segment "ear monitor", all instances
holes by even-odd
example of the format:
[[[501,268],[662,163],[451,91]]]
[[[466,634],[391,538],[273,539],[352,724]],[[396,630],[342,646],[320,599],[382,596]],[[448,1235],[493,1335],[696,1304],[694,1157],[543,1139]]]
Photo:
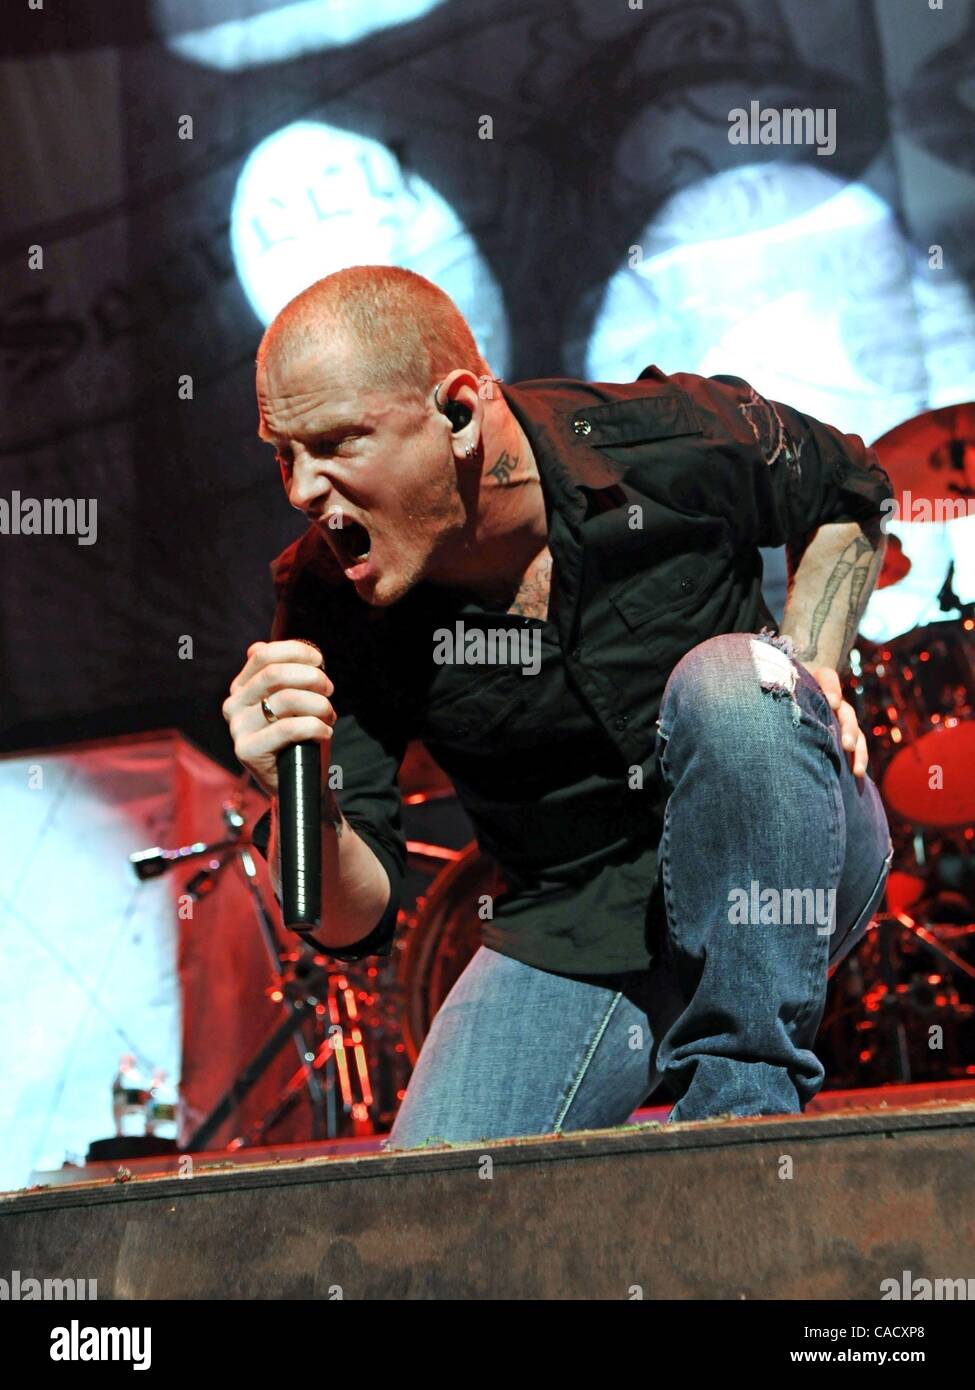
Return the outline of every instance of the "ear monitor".
[[[473,416],[469,407],[458,401],[448,401],[444,407],[444,413],[450,422],[453,432],[457,432],[468,424]]]
[[[434,397],[437,409],[441,411],[451,423],[452,431],[456,432],[466,426],[472,418],[472,413],[469,407],[458,401],[447,401],[442,407],[440,403],[439,392],[442,381],[434,388]]]

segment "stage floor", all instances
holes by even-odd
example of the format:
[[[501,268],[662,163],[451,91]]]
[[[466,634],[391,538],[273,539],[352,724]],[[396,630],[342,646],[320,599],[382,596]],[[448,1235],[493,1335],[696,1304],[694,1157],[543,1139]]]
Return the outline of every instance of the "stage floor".
[[[871,1112],[975,1101],[975,1079],[968,1081],[935,1082],[823,1092],[812,1101],[802,1118],[842,1112]],[[380,1153],[385,1133],[302,1143],[243,1148],[235,1151],[213,1150],[191,1155],[194,1172],[212,1171],[240,1166],[295,1163],[307,1159],[345,1159],[359,1155]],[[105,1161],[32,1173],[28,1190],[44,1187],[59,1187],[117,1182],[120,1167],[137,1179],[155,1175],[178,1175],[186,1160],[184,1153],[155,1157]],[[660,1106],[634,1110],[627,1125],[665,1124],[670,1107]]]

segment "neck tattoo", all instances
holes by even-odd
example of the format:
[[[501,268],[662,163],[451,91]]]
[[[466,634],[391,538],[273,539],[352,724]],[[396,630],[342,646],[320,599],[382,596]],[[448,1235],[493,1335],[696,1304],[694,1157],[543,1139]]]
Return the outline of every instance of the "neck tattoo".
[[[503,450],[496,462],[487,472],[488,476],[495,477],[500,486],[507,486],[518,464],[518,456],[509,454],[507,450]]]

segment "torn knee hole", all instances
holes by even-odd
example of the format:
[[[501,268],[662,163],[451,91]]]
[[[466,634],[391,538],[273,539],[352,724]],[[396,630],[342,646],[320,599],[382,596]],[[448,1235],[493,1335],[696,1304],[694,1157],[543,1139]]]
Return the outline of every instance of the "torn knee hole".
[[[761,689],[776,698],[789,698],[793,706],[793,721],[798,724],[799,708],[795,693],[798,676],[798,671],[792,659],[794,648],[793,640],[788,637],[776,637],[764,628],[761,633],[751,639],[751,656],[758,675]]]

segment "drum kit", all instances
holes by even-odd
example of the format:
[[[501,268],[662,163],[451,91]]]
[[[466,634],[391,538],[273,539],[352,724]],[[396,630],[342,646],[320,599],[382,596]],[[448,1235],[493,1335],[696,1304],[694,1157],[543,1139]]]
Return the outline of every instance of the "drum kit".
[[[947,615],[881,643],[858,638],[844,688],[870,744],[871,771],[887,810],[895,853],[884,902],[859,946],[832,971],[818,1046],[831,1088],[975,1078],[975,605],[958,599],[946,556],[947,578],[931,602]],[[408,891],[416,890],[415,906],[404,912],[391,956],[340,963],[304,947],[279,949],[272,987],[283,1008],[281,1028],[235,1083],[204,1128],[209,1136],[239,1101],[272,1056],[294,1036],[304,1059],[272,1111],[240,1134],[231,1147],[268,1142],[276,1122],[307,1092],[312,1102],[314,1137],[358,1136],[389,1130],[434,1015],[481,943],[476,903],[502,886],[497,868],[479,849],[450,782],[422,745],[411,744],[399,775],[409,864]],[[975,515],[975,404],[927,412],[885,435],[874,447],[898,493],[899,516],[916,520],[918,498],[930,504],[924,518],[957,517],[968,500]],[[878,589],[902,584],[912,565],[898,537],[890,535]]]
[[[839,965],[831,981],[819,1043],[831,1087],[975,1078],[975,605],[954,593],[955,562],[945,556],[945,580],[929,602],[945,615],[884,642],[856,641],[844,694],[854,707],[870,748],[871,772],[887,811],[895,853],[883,906],[857,950]],[[874,447],[897,492],[897,516],[924,526],[975,515],[975,405],[932,410],[891,430]],[[904,582],[912,567],[899,539],[891,533],[877,588],[886,590]]]

